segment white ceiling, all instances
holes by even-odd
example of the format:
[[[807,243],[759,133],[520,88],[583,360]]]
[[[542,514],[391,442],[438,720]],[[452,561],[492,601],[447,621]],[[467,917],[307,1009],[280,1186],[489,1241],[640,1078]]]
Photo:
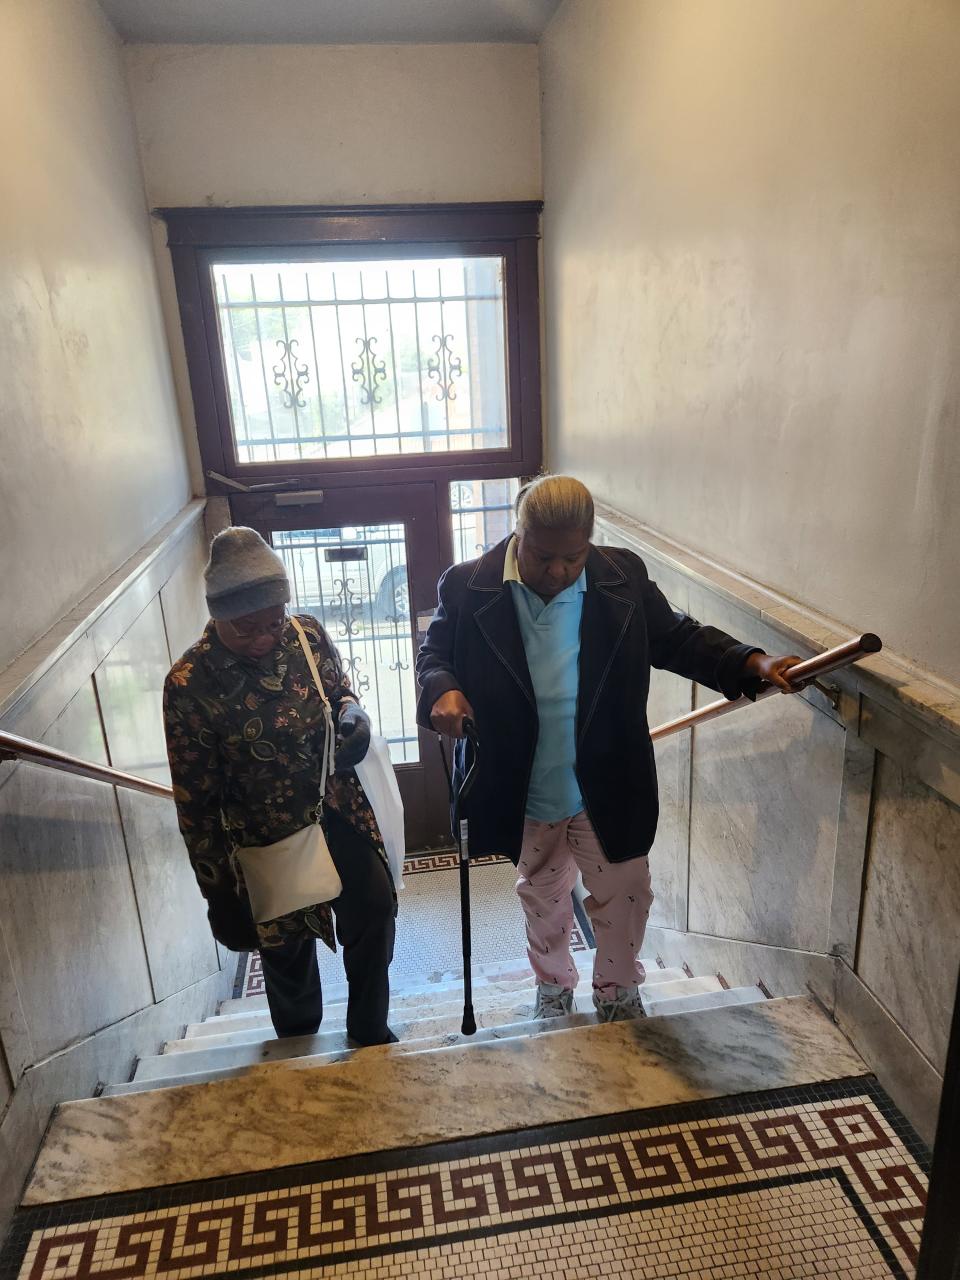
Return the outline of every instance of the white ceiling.
[[[562,0],[100,0],[101,6],[124,41],[158,43],[318,43],[335,44],[368,43],[537,42]]]

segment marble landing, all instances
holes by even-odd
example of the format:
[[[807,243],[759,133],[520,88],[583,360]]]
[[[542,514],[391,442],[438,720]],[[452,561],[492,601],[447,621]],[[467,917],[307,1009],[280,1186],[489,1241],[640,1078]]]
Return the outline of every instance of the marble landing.
[[[292,1072],[279,1063],[254,1067],[245,1075],[200,1085],[64,1104],[54,1116],[22,1203],[35,1205],[268,1169],[348,1155],[416,1146],[641,1108],[862,1075],[868,1068],[814,1002],[798,997],[687,1015],[565,1030],[527,1040],[511,1040],[397,1056],[372,1048],[345,1063]]]

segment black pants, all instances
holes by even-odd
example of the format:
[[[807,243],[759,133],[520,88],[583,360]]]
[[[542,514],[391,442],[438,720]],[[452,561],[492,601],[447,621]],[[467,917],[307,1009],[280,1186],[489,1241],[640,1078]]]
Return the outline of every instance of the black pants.
[[[335,812],[327,808],[324,821],[329,849],[343,886],[341,896],[333,902],[337,939],[342,949],[348,988],[346,1027],[349,1038],[363,1044],[382,1044],[388,1039],[389,967],[393,957],[395,930],[393,894],[389,876],[375,849]],[[279,1038],[315,1034],[321,1024],[323,1004],[315,937],[296,937],[279,946],[260,950],[270,1016]]]

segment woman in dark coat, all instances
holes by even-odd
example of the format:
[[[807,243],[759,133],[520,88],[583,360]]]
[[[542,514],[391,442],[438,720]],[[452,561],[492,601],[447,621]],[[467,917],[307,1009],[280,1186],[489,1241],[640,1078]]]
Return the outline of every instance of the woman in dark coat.
[[[475,721],[484,755],[466,806],[472,854],[508,854],[518,866],[518,891],[526,918],[528,954],[538,982],[536,1017],[570,1014],[578,975],[570,951],[571,891],[580,872],[597,945],[593,976],[593,1000],[602,1021],[640,1014],[639,987],[645,976],[638,958],[653,897],[647,861],[659,818],[656,773],[646,711],[651,666],[669,670],[735,698],[769,681],[789,693],[786,672],[799,658],[774,658],[672,608],[648,575],[643,561],[629,550],[592,545],[594,510],[590,492],[573,477],[545,476],[520,493],[516,533],[477,560],[450,568],[439,584],[439,605],[418,656],[419,723],[461,738],[464,716]],[[457,775],[462,777],[469,746],[457,746]]]

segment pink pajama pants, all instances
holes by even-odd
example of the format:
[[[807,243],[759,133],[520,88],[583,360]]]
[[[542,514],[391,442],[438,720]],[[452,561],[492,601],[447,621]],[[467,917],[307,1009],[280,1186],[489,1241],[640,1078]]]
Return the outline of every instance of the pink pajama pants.
[[[517,891],[525,913],[529,960],[538,981],[573,989],[578,983],[578,973],[570,951],[570,936],[573,923],[572,891],[580,870],[588,895],[584,903],[597,941],[592,986],[606,995],[612,995],[617,986],[630,988],[644,981],[644,970],[638,959],[653,898],[647,857],[616,863],[607,860],[585,811],[571,818],[555,823],[526,820],[518,869]]]

